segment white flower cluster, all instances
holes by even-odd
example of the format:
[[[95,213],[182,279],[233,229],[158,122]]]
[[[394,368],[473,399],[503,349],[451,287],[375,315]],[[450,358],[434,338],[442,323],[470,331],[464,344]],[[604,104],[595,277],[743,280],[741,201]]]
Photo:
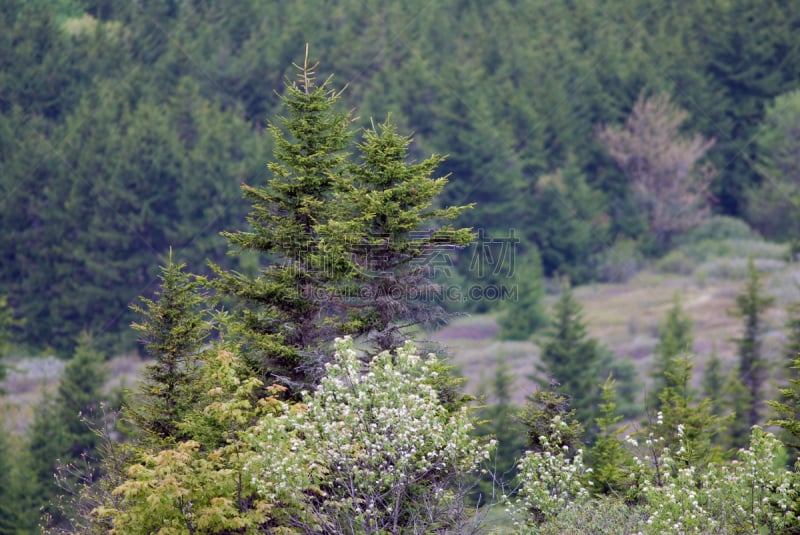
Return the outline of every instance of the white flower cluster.
[[[531,522],[545,521],[589,498],[589,494],[584,485],[584,474],[591,470],[584,467],[582,450],[578,450],[573,457],[569,458],[567,445],[559,447],[562,430],[567,429],[567,424],[557,416],[551,424],[552,432],[550,436],[540,436],[539,441],[543,449],[536,452],[528,451],[519,463],[519,475],[521,484],[516,498],[508,510],[515,519],[515,525],[524,532],[533,527]]]
[[[247,467],[261,496],[284,507],[296,506],[298,515],[308,514],[302,521],[312,524],[342,518],[371,532],[395,521],[416,502],[429,504],[448,500],[448,486],[453,477],[471,472],[488,456],[490,447],[470,438],[472,424],[465,408],[451,414],[439,403],[435,389],[426,382],[433,356],[421,359],[410,342],[393,354],[385,352],[372,359],[366,374],[350,339],[337,340],[336,355],[318,389],[304,398],[304,403],[286,408],[281,416],[262,419],[252,436],[258,455]]]
[[[665,468],[662,485],[646,484],[643,489],[648,516],[646,533],[706,533],[743,532],[758,533],[763,531],[773,533],[790,524],[796,525],[795,513],[790,507],[800,494],[800,484],[795,474],[781,466],[777,459],[783,447],[776,437],[756,427],[752,431],[750,448],[739,450],[737,461],[709,466],[700,473],[692,466],[676,468],[666,447],[660,461]]]

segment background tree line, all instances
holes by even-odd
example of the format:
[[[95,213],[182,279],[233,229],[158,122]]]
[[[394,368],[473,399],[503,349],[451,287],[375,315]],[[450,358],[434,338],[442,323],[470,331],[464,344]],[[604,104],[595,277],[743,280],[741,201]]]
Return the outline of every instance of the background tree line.
[[[781,119],[798,115],[792,91],[799,87],[800,55],[794,37],[800,27],[800,16],[789,1],[664,2],[655,7],[638,0],[596,0],[589,2],[500,1],[485,5],[457,0],[328,4],[320,0],[291,5],[274,1],[200,2],[4,1],[0,5],[0,141],[1,295],[6,295],[15,316],[26,320],[14,336],[17,343],[69,353],[86,328],[104,348],[132,349],[130,301],[154,291],[158,265],[171,245],[177,259],[202,272],[206,257],[226,267],[253,269],[252,257],[228,258],[219,230],[236,227],[244,212],[238,185],[264,183],[271,140],[263,134],[265,118],[275,114],[282,81],[307,41],[326,70],[348,84],[343,103],[358,110],[358,125],[394,109],[400,130],[416,133],[409,153],[420,160],[430,153],[450,154],[440,168],[453,177],[441,201],[446,204],[477,203],[458,223],[502,235],[517,228],[526,247],[538,247],[545,275],[566,274],[576,283],[611,276],[602,268],[606,252],[632,247],[650,256],[669,246],[670,218],[641,208],[644,201],[630,166],[630,148],[609,149],[610,131],[625,124],[638,100],[666,94],[682,119],[675,127],[686,140],[701,135],[707,149],[676,163],[714,166],[700,197],[714,213],[745,217],[767,236],[788,240],[796,221],[796,169],[786,158],[798,136],[776,138]],[[767,198],[775,200],[780,210],[765,208]]]

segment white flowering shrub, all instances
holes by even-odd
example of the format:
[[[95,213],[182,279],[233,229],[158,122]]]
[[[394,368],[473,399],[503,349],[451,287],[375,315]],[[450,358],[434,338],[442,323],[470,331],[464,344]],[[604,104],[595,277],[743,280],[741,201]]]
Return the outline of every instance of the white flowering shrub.
[[[580,448],[571,457],[568,446],[561,446],[561,434],[570,426],[557,415],[551,422],[551,436],[539,436],[540,451],[529,451],[519,462],[519,473],[520,485],[517,495],[508,510],[514,519],[515,525],[523,532],[529,532],[537,525],[552,519],[564,511],[582,503],[589,498],[585,475],[590,469],[584,467],[583,452]]]
[[[772,434],[755,427],[752,432],[750,448],[738,450],[737,459],[727,463],[711,464],[700,473],[695,467],[675,462],[679,455],[672,454],[666,447],[661,453],[662,478],[660,486],[653,477],[644,484],[643,492],[647,516],[645,533],[661,533],[701,534],[708,533],[779,533],[798,528],[795,506],[800,488],[796,473],[782,466],[779,459],[784,446]]]
[[[261,497],[274,505],[273,512],[284,511],[286,522],[304,532],[325,533],[437,533],[456,526],[464,518],[464,507],[456,483],[477,469],[494,444],[483,444],[470,437],[472,424],[466,408],[450,413],[439,403],[435,389],[427,383],[435,357],[420,358],[410,343],[393,354],[385,352],[375,356],[365,369],[349,339],[337,340],[336,354],[317,390],[304,396],[302,404],[287,406],[280,416],[263,418],[255,428],[250,439],[256,454],[246,467]]]

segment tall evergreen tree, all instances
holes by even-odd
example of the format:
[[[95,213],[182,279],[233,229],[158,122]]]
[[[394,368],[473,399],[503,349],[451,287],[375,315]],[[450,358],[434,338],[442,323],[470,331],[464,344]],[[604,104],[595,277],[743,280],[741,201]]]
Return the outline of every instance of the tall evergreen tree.
[[[742,337],[734,339],[738,349],[739,356],[738,371],[738,379],[748,395],[737,404],[739,409],[735,416],[734,431],[742,436],[743,441],[748,436],[750,428],[761,423],[761,406],[764,402],[762,390],[766,379],[767,365],[761,351],[761,342],[764,326],[764,314],[773,304],[775,300],[772,296],[764,296],[763,277],[756,269],[754,261],[751,257],[748,262],[748,279],[743,292],[736,297],[736,308],[730,313],[734,316],[742,319],[744,323]]]
[[[329,201],[334,186],[333,177],[342,173],[347,157],[346,147],[352,136],[348,129],[351,121],[349,114],[337,112],[334,108],[341,94],[330,88],[330,78],[319,84],[306,54],[304,66],[297,66],[297,82],[287,82],[283,102],[290,114],[269,126],[275,145],[275,160],[268,165],[273,177],[266,186],[243,186],[244,195],[253,204],[249,219],[251,230],[223,233],[234,247],[263,254],[269,263],[255,279],[212,266],[218,277],[212,282],[223,294],[238,297],[244,351],[256,373],[280,375],[293,382],[302,381],[318,373],[324,360],[321,346],[339,332],[323,295],[330,280],[336,278],[340,263],[321,248],[317,228],[328,221],[331,208]]]

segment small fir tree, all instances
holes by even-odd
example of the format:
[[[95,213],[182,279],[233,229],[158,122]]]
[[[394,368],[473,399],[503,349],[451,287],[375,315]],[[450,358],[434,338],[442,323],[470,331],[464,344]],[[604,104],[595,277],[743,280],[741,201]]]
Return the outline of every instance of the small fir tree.
[[[764,326],[764,314],[774,303],[774,297],[764,295],[762,275],[756,269],[754,261],[751,257],[748,262],[748,278],[744,291],[736,297],[736,309],[730,314],[744,320],[744,331],[741,338],[734,339],[739,352],[738,375],[740,383],[747,393],[746,397],[737,401],[738,409],[735,416],[734,428],[745,442],[739,445],[744,446],[749,435],[750,428],[761,423],[761,406],[763,402],[763,390],[767,369],[767,364],[761,352],[761,342]]]
[[[540,365],[536,367],[540,375],[533,377],[543,387],[551,383],[557,384],[557,391],[568,396],[576,418],[591,434],[598,411],[600,400],[600,385],[597,378],[609,373],[612,359],[607,356],[607,350],[596,339],[589,337],[582,315],[582,306],[575,300],[569,283],[565,283],[562,287],[561,295],[554,308],[550,325],[546,331],[541,342]]]
[[[724,397],[725,379],[722,368],[722,363],[717,351],[716,344],[714,344],[703,375],[702,382],[703,396],[710,400],[713,415],[721,416],[724,414]]]
[[[600,404],[600,416],[595,420],[599,430],[595,443],[587,453],[587,463],[592,469],[589,478],[593,483],[592,488],[595,493],[619,495],[624,495],[631,484],[630,475],[633,470],[634,457],[622,444],[621,437],[626,433],[628,425],[618,425],[623,418],[617,411],[616,396],[616,383],[610,374],[602,386],[602,397],[603,403]]]
[[[668,312],[664,323],[659,330],[659,340],[655,349],[655,360],[652,373],[653,380],[651,392],[652,400],[651,404],[657,410],[660,406],[661,394],[666,386],[665,381],[668,373],[674,374],[679,371],[674,369],[672,365],[678,363],[678,357],[686,354],[692,350],[693,343],[692,328],[692,320],[682,309],[680,298],[676,295],[673,301],[673,306]]]
[[[138,394],[127,405],[126,416],[141,432],[140,439],[161,441],[169,439],[180,440],[183,436],[178,427],[184,416],[197,402],[201,394],[198,390],[198,378],[200,363],[199,355],[210,334],[212,323],[208,317],[207,309],[212,304],[209,296],[202,290],[205,281],[184,272],[185,264],[174,264],[171,251],[167,265],[162,268],[160,290],[156,292],[156,300],[142,298],[144,308],[137,305],[132,308],[142,316],[141,323],[134,323],[132,327],[141,333],[141,341],[148,356],[155,360],[146,369]]]
[[[504,356],[500,354],[497,358],[494,377],[491,386],[490,404],[479,412],[480,423],[476,428],[476,435],[493,437],[497,443],[494,457],[489,464],[489,469],[477,486],[478,502],[484,504],[495,502],[504,492],[505,482],[513,480],[516,475],[516,462],[522,456],[525,446],[525,429],[515,415],[519,409],[512,404],[512,397],[514,382],[514,375]]]
[[[786,385],[780,389],[780,399],[767,401],[767,405],[771,407],[776,414],[776,418],[770,420],[768,425],[777,425],[783,429],[783,439],[786,444],[795,450],[800,449],[800,304],[794,303],[788,308],[788,317],[786,322],[787,340],[784,350],[784,356],[787,360],[786,371]]]
[[[685,466],[702,467],[711,462],[720,460],[722,453],[720,448],[715,445],[715,437],[721,430],[723,419],[714,414],[712,402],[709,398],[698,399],[691,386],[694,364],[691,355],[687,353],[674,358],[669,370],[665,372],[665,385],[660,395],[662,422],[658,427],[659,436],[664,437],[665,445],[673,450],[675,459]]]

